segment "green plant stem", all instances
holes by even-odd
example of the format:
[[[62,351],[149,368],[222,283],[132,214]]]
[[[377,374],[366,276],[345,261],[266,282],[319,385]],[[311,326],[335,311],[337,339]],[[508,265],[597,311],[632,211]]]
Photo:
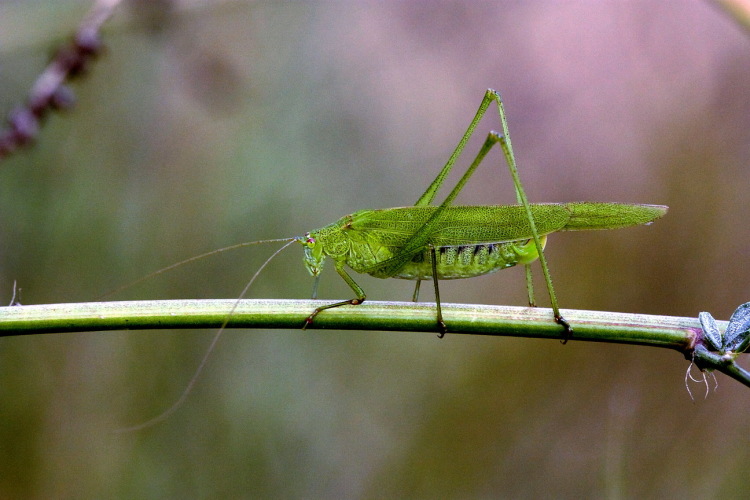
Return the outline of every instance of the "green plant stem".
[[[0,307],[0,336],[48,333],[138,329],[219,328],[237,301],[228,300],[184,300],[77,303]],[[682,351],[691,350],[701,329],[697,319],[594,311],[568,310],[567,314],[576,325],[574,340],[610,342],[667,347]],[[456,304],[444,304],[444,314],[450,333],[561,339],[563,329],[553,321],[551,310],[542,308]],[[435,305],[431,303],[369,301],[361,305],[327,310],[316,318],[310,328],[317,329],[436,332]],[[330,301],[296,300],[248,300],[240,300],[226,328],[267,328],[300,329],[312,310]]]
[[[271,328],[301,330],[307,316],[316,308],[330,302],[307,300],[226,300],[179,300],[76,303],[0,307],[0,337],[49,333],[149,329],[218,328],[227,320],[226,328]],[[704,349],[695,349],[702,341],[702,331],[698,318],[692,318],[564,309],[563,314],[574,326],[574,336],[569,340],[618,343],[670,348],[682,352],[687,359],[694,359],[701,369],[715,369],[750,387],[750,373]],[[461,304],[443,304],[443,315],[450,334],[465,334],[562,339],[564,329],[555,323],[550,309],[522,307]],[[437,332],[435,305],[430,303],[368,301],[362,305],[329,309],[317,316],[309,329],[334,329],[339,330]],[[717,322],[720,328],[726,329],[727,322]],[[226,318],[236,303],[236,308],[230,318]]]

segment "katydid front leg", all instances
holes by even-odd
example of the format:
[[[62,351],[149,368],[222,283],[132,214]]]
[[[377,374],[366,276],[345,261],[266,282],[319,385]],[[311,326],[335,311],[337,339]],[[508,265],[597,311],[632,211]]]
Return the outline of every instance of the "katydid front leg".
[[[357,297],[353,299],[338,302],[316,308],[306,319],[302,329],[305,330],[312,324],[315,317],[321,312],[327,309],[338,307],[345,305],[358,305],[363,303],[366,299],[366,295],[364,291],[346,271],[344,268],[345,262],[337,260],[335,263],[335,268],[338,273],[355,293]]]

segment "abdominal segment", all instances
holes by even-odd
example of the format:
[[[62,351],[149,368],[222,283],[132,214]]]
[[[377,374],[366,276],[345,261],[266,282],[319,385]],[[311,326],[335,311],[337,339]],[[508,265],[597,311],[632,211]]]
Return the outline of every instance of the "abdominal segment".
[[[436,265],[438,279],[455,279],[466,278],[483,275],[520,264],[527,264],[538,258],[538,254],[534,241],[530,239],[522,241],[468,245],[435,247]],[[404,265],[394,277],[404,279],[419,280],[432,278],[431,250],[427,247],[423,252],[419,253],[409,262]],[[542,237],[542,246],[546,238]]]

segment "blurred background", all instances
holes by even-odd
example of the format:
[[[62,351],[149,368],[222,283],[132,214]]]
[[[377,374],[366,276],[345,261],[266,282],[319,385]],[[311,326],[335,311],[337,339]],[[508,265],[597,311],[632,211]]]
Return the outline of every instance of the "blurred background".
[[[435,2],[302,2],[165,1],[124,3],[102,32],[107,50],[76,85],[76,108],[47,120],[35,147],[0,162],[0,301],[9,303],[17,279],[23,304],[93,301],[110,289],[194,254],[243,241],[294,236],[321,227],[354,210],[413,204],[440,169],[469,123],[487,86],[502,92],[521,173],[530,200],[540,202],[591,200],[669,204],[668,216],[649,227],[552,236],[547,253],[561,306],[568,308],[689,316],[708,311],[721,320],[750,298],[746,189],[750,156],[750,36],[709,1]],[[641,347],[474,336],[368,332],[232,330],[226,333],[186,404],[166,422],[140,432],[114,435],[112,430],[147,420],[176,401],[214,335],[211,331],[95,332],[0,339],[0,498],[343,498],[736,497],[750,488],[747,413],[750,391],[720,375],[718,389],[703,400],[703,385],[693,384],[694,402],[684,388],[687,363],[678,352]],[[91,2],[41,1],[0,2],[0,110],[4,115],[20,103],[55,49],[70,37]],[[273,247],[253,247],[173,271],[119,294],[115,299],[234,298]],[[514,269],[486,277],[445,283],[441,290],[445,302],[524,305],[523,270]],[[312,282],[302,265],[300,248],[292,247],[266,270],[249,295],[258,298],[309,298]],[[462,204],[514,203],[513,189],[500,154],[495,152],[459,197]],[[372,300],[410,300],[412,282],[357,277]],[[330,267],[322,278],[320,298],[349,299],[351,292]],[[473,156],[489,130],[499,128],[497,117],[488,112],[466,154]]]

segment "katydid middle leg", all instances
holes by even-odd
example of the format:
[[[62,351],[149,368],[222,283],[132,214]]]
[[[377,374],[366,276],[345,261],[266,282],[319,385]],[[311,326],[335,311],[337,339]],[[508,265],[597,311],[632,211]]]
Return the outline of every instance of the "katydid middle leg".
[[[429,245],[429,253],[431,262],[433,282],[434,284],[435,295],[437,314],[437,320],[439,333],[438,338],[443,338],[447,331],[447,327],[443,319],[441,305],[437,272],[437,258],[435,248],[433,245]]]

